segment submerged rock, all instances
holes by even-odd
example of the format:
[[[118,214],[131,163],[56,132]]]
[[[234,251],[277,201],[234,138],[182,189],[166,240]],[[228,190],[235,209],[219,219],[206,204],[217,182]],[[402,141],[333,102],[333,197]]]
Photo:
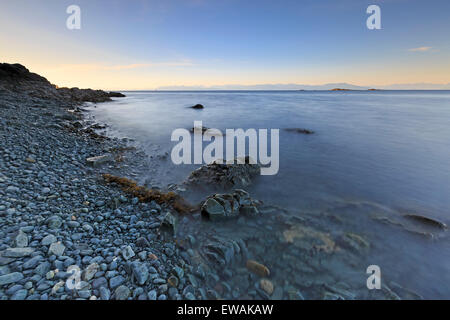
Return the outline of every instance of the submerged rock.
[[[444,223],[435,219],[428,217],[416,214],[406,214],[405,217],[416,221],[424,224],[430,226],[443,229],[447,229],[447,225]]]
[[[247,269],[253,273],[261,277],[266,277],[270,276],[270,270],[264,265],[253,260],[248,260],[246,264]]]
[[[201,253],[206,259],[212,263],[217,266],[223,266],[231,264],[235,262],[241,261],[244,256],[244,253],[240,246],[238,242],[234,240],[216,236],[204,244],[201,248]]]
[[[335,242],[329,234],[310,228],[300,225],[294,225],[289,229],[284,231],[283,234],[284,241],[287,243],[291,243],[297,246],[311,250],[318,251],[322,251],[326,253],[332,253],[338,249]]]
[[[201,131],[202,135],[203,134],[208,130],[210,129],[210,128],[202,126],[200,127],[192,127],[190,130],[191,133],[195,133],[199,131]]]
[[[312,134],[316,133],[314,131],[302,128],[286,128],[285,131],[290,132],[298,133],[301,134],[305,134],[310,135],[308,134]]]
[[[347,248],[356,252],[361,252],[364,250],[369,248],[370,246],[369,242],[367,241],[362,237],[361,236],[354,233],[346,233],[338,239],[340,247],[341,246]]]

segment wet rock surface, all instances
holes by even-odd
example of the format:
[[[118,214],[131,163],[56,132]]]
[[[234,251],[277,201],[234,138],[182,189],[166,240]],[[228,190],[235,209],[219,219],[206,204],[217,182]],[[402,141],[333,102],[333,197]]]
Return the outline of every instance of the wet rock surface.
[[[208,186],[208,184],[213,184],[221,187],[221,188],[244,187],[249,186],[255,177],[260,174],[260,166],[253,161],[248,157],[235,159],[234,163],[222,163],[222,160],[218,160],[210,164],[202,166],[191,173],[186,182],[187,185],[203,187]]]
[[[224,219],[237,218],[241,214],[245,216],[257,216],[259,212],[257,208],[258,203],[252,200],[247,192],[238,188],[237,190],[230,194],[215,194],[207,198],[201,207],[202,216],[212,221]]]

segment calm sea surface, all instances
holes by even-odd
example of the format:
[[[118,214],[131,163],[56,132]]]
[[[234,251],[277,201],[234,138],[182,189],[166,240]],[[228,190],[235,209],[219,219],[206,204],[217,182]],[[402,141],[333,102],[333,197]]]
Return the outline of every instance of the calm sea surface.
[[[254,198],[298,210],[320,210],[329,199],[340,199],[344,201],[374,203],[394,213],[415,212],[450,224],[450,91],[311,92],[294,91],[276,92],[253,91],[249,92],[124,92],[128,96],[110,103],[100,104],[90,110],[97,120],[109,124],[109,134],[133,139],[151,155],[162,155],[170,152],[175,143],[170,141],[171,132],[177,128],[192,128],[194,120],[202,120],[204,126],[217,129],[254,128],[280,129],[280,169],[276,176],[260,176],[249,190]],[[380,241],[386,241],[386,252],[373,256],[380,263],[383,258],[387,269],[411,279],[411,286],[427,297],[450,298],[450,252],[449,237],[445,236],[432,244],[423,239],[409,239],[386,227]],[[149,179],[162,186],[183,181],[195,167],[187,165],[174,166],[169,155],[169,160],[159,162],[152,172],[142,173],[142,180]],[[311,136],[285,131],[286,128],[305,128],[315,131]],[[204,110],[195,110],[188,107],[198,103],[205,105]],[[372,224],[361,222],[361,230],[369,231]],[[367,213],[352,212],[353,216]]]

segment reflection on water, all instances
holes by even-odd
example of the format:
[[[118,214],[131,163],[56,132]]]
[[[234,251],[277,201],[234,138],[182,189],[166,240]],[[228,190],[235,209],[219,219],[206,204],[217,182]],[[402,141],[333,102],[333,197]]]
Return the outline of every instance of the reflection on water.
[[[450,264],[448,235],[446,231],[430,230],[419,222],[404,220],[403,215],[410,212],[428,216],[449,224],[450,187],[450,92],[403,92],[128,92],[126,98],[91,109],[96,119],[110,125],[109,134],[132,138],[152,156],[153,172],[142,172],[141,182],[162,186],[183,181],[196,166],[174,166],[165,155],[175,145],[170,140],[171,131],[177,128],[191,128],[195,120],[202,120],[204,126],[224,130],[228,128],[280,128],[280,169],[278,175],[258,177],[248,190],[254,198],[289,209],[289,216],[308,219],[296,224],[288,218],[282,222],[268,218],[240,223],[241,228],[226,228],[208,223],[196,227],[224,235],[231,233],[254,234],[256,239],[245,239],[251,255],[271,265],[274,273],[272,280],[285,289],[283,299],[292,285],[300,286],[306,298],[321,298],[315,277],[328,284],[342,282],[361,298],[370,298],[365,282],[365,268],[370,264],[379,264],[384,276],[392,282],[391,288],[399,284],[416,292],[427,298],[450,298]],[[297,239],[315,238],[327,243],[325,233],[343,251],[320,258],[323,252],[308,260],[305,254],[312,248],[304,248],[305,242]],[[308,135],[282,130],[285,128],[305,128],[313,130],[316,134]],[[198,103],[204,104],[205,109],[197,111],[188,107]],[[351,246],[364,246],[364,240],[370,244],[367,249],[359,248],[357,254]],[[434,240],[430,240],[425,233],[435,234]],[[348,234],[356,234],[356,238],[347,239]],[[237,270],[233,279],[241,279]],[[308,279],[314,284],[307,288]],[[283,279],[290,279],[286,285]]]

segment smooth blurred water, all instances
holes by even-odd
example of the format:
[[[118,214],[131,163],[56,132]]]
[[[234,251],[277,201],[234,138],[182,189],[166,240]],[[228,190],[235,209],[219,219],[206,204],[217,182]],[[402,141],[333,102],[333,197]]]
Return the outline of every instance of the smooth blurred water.
[[[347,218],[341,226],[342,230],[351,230],[369,238],[373,248],[366,262],[382,265],[384,274],[429,298],[450,298],[450,244],[448,234],[436,241],[430,241],[399,228],[381,225],[368,218],[379,209],[389,215],[413,212],[438,219],[450,225],[450,91],[304,92],[300,91],[270,92],[124,92],[128,96],[90,109],[96,120],[110,124],[108,133],[115,136],[132,138],[152,156],[154,171],[141,173],[140,183],[148,178],[162,186],[183,181],[197,165],[173,165],[169,159],[154,157],[169,152],[176,143],[170,141],[171,132],[177,128],[192,128],[194,121],[202,120],[204,126],[217,129],[255,128],[280,129],[280,169],[276,176],[260,176],[248,190],[254,198],[287,207],[297,212],[314,211]],[[311,136],[285,131],[286,128],[305,128],[315,131]],[[188,107],[199,103],[206,107],[202,110],[195,110]],[[347,204],[341,208],[335,205],[340,201]],[[324,220],[325,229],[330,224]]]
[[[176,143],[170,141],[171,131],[177,128],[192,128],[194,120],[202,120],[205,127],[223,129],[229,128],[280,128],[280,169],[277,175],[260,177],[253,191],[282,205],[295,206],[301,201],[314,201],[318,194],[329,194],[345,197],[369,200],[393,207],[417,210],[444,220],[449,220],[450,195],[450,91],[390,91],[368,92],[254,92],[126,92],[127,97],[108,104],[99,104],[94,111],[97,119],[109,123],[114,134],[135,139],[150,152],[168,153]],[[180,182],[190,173],[194,166],[172,166],[169,162],[159,174],[165,183]],[[317,132],[312,135],[304,135],[282,130],[293,127],[306,128]],[[187,107],[198,103],[204,104],[205,109],[196,111]]]

